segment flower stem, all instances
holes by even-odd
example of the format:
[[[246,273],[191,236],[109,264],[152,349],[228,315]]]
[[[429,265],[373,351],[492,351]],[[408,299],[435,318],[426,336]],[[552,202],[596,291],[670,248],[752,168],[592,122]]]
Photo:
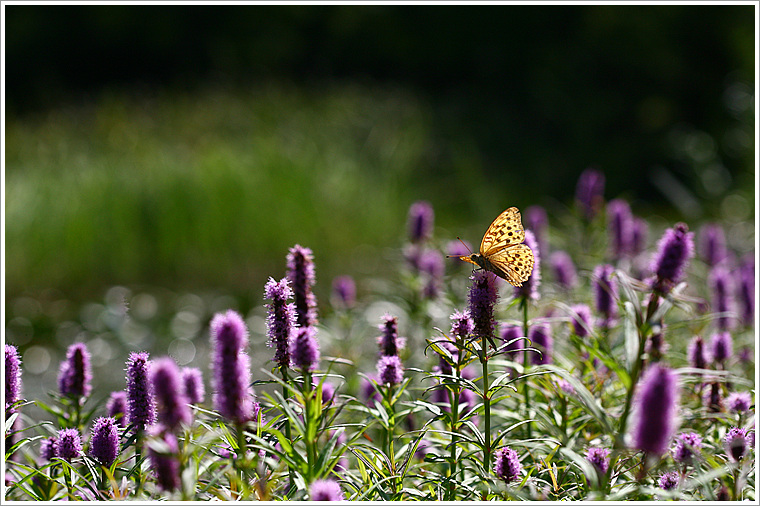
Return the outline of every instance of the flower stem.
[[[486,339],[481,340],[480,360],[482,365],[483,377],[483,388],[484,422],[484,443],[483,466],[486,473],[490,472],[491,466],[491,454],[490,417],[490,395],[489,391],[490,387],[488,368],[487,343]]]
[[[388,410],[387,452],[387,456],[390,462],[390,472],[392,475],[396,474],[394,442],[395,422],[395,404],[393,400],[393,384],[388,384],[386,389],[384,389],[384,394]],[[399,486],[398,478],[394,477],[391,481],[392,485],[392,493],[391,500],[398,500]]]
[[[656,291],[651,296],[647,311],[646,318],[642,321],[638,322],[638,329],[639,339],[637,356],[634,362],[630,377],[631,382],[627,394],[623,413],[620,420],[620,425],[614,446],[621,449],[624,445],[623,439],[626,432],[629,415],[632,402],[639,377],[642,369],[645,344],[651,328],[649,321],[656,309],[659,296]]]
[[[286,493],[286,497],[290,495],[290,491],[295,487],[294,473],[292,468],[288,465],[288,476],[289,480],[288,485],[288,490]],[[292,441],[290,421],[286,416],[284,419],[284,429],[285,435],[288,441]],[[288,368],[283,366],[280,370],[283,380],[285,384],[289,383]],[[284,402],[287,402],[290,395],[289,390],[286,385],[283,385],[282,393]]]
[[[457,338],[457,346],[458,350],[455,368],[457,381],[450,392],[451,418],[451,423],[450,430],[452,434],[451,439],[449,474],[450,481],[446,500],[455,500],[455,494],[456,484],[455,477],[457,473],[457,460],[456,456],[458,435],[457,434],[459,422],[459,400],[461,388],[461,380],[462,356],[465,350],[463,339]]]
[[[524,402],[526,413],[526,419],[531,419],[530,404],[530,391],[528,378],[526,377],[523,382],[524,396]],[[521,303],[523,314],[523,332],[527,342],[529,328],[528,317],[528,302],[526,297],[523,297]],[[523,375],[527,374],[530,363],[530,352],[526,349],[523,356]],[[532,424],[527,422],[526,426],[527,434],[527,438],[530,439],[532,432]]]
[[[137,435],[135,441],[135,459],[136,473],[135,473],[137,485],[136,490],[136,497],[140,497],[139,496],[142,490],[143,485],[141,469],[142,467],[142,453],[143,437],[144,433],[142,428],[138,426],[137,431]]]
[[[317,421],[313,419],[314,413],[314,405],[316,398],[312,389],[312,381],[310,372],[307,370],[303,370],[303,375],[304,418],[305,430],[305,442],[307,453],[307,459],[309,472],[309,476],[305,477],[308,485],[312,481],[316,470],[316,440],[311,438],[312,430],[312,425]],[[316,434],[316,430],[312,431]]]

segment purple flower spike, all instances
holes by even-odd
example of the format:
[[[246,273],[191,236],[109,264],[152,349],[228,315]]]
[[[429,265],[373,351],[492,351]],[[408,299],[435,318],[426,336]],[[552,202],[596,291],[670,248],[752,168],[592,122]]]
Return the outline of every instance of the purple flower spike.
[[[361,387],[362,397],[371,405],[371,401],[379,400],[381,399],[380,395],[375,387],[374,382],[381,383],[379,376],[373,374],[369,374],[367,378],[362,378],[362,382]]]
[[[456,311],[449,317],[452,320],[451,331],[452,336],[455,336],[461,340],[466,340],[468,336],[472,334],[474,330],[474,323],[467,309],[463,312]]]
[[[156,413],[152,385],[148,377],[150,363],[148,352],[132,352],[127,362],[127,421],[128,425],[135,425],[135,429],[139,431],[144,429],[155,421]]]
[[[495,464],[494,471],[497,477],[508,483],[519,478],[522,467],[519,461],[519,457],[516,451],[506,447],[505,447],[495,451]]]
[[[558,285],[564,290],[572,290],[577,284],[577,275],[575,266],[569,254],[564,251],[556,251],[551,254],[549,260],[550,268]]]
[[[731,334],[728,332],[719,332],[712,335],[710,343],[710,349],[713,362],[719,364],[724,364],[732,355],[732,349],[733,347]]]
[[[569,382],[564,379],[559,378],[561,379],[556,380],[556,384],[560,389],[563,392],[568,395],[572,395],[576,392],[574,388]]]
[[[183,390],[188,402],[192,404],[199,404],[203,402],[205,395],[205,389],[201,369],[190,367],[186,367],[181,370],[181,378],[183,386]]]
[[[22,384],[21,373],[21,361],[16,346],[6,344],[4,348],[5,380],[5,404],[6,418],[16,411],[11,406],[21,399]]]
[[[408,217],[408,223],[409,237],[412,243],[417,243],[422,242],[430,238],[432,234],[434,223],[434,213],[432,205],[426,201],[417,201],[410,206]]]
[[[80,456],[82,452],[81,436],[77,429],[70,428],[61,430],[58,433],[56,448],[56,455],[61,458],[69,462],[73,459]]]
[[[752,395],[748,392],[731,392],[725,400],[725,403],[729,410],[736,413],[743,413],[748,411],[752,404]]]
[[[152,469],[156,477],[156,482],[161,489],[168,492],[176,490],[180,487],[180,464],[177,456],[179,452],[179,447],[176,437],[171,432],[163,431],[163,427],[158,425],[151,429],[151,435],[156,436],[161,436],[168,452],[166,453],[160,453],[150,445],[148,453],[150,460]]]
[[[529,328],[529,333],[528,337],[533,347],[539,350],[541,354],[533,352],[532,361],[533,364],[548,364],[552,363],[552,359],[553,341],[550,326],[544,323],[540,323]]]
[[[337,307],[345,309],[349,309],[354,307],[356,303],[356,287],[354,279],[351,276],[346,275],[335,277],[332,284],[333,294],[333,304]]]
[[[91,383],[92,375],[90,361],[90,355],[84,343],[75,343],[68,348],[67,353],[66,360],[61,363],[58,380],[60,393],[64,396],[76,399],[84,398],[88,397],[91,391]]]
[[[740,317],[744,325],[748,327],[753,326],[754,322],[755,294],[755,274],[754,259],[750,254],[742,263],[738,270],[737,293],[738,297]]]
[[[289,250],[287,257],[287,276],[293,288],[296,314],[296,321],[299,327],[303,327],[312,326],[318,324],[317,315],[317,306],[316,299],[311,289],[315,283],[315,271],[312,250],[297,244]]]
[[[378,325],[382,333],[377,339],[380,349],[381,355],[389,356],[398,355],[400,349],[402,349],[405,345],[405,339],[398,337],[398,321],[396,317],[386,313],[382,318],[382,324]]]
[[[702,369],[706,369],[707,360],[705,356],[705,347],[703,339],[699,336],[695,336],[690,342],[688,349],[688,356],[690,365],[695,368]]]
[[[338,482],[332,479],[322,479],[313,481],[309,489],[310,501],[345,501],[345,498]]]
[[[528,280],[524,282],[521,287],[514,287],[514,296],[518,298],[523,297],[529,300],[539,300],[540,296],[538,289],[541,283],[540,253],[536,239],[534,235],[530,230],[526,230],[524,243],[530,247],[534,255],[534,263],[532,273]]]
[[[729,430],[724,439],[724,445],[728,454],[733,461],[740,462],[747,452],[748,442],[748,435],[746,429],[734,427]]]
[[[709,388],[704,392],[703,399],[703,404],[708,407],[709,411],[715,413],[723,411],[723,400],[721,396],[720,387],[719,383],[715,382],[708,384]]]
[[[525,218],[526,228],[532,231],[537,241],[538,251],[542,254],[547,254],[548,250],[546,240],[546,231],[548,224],[548,219],[546,211],[542,206],[536,205],[531,205],[525,211]]]
[[[586,219],[590,221],[594,218],[601,208],[604,201],[603,197],[605,182],[604,174],[598,170],[591,168],[587,168],[579,177],[576,187],[576,200]]]
[[[647,221],[639,217],[634,217],[632,229],[630,250],[632,255],[637,255],[645,249],[649,233],[649,227]]]
[[[428,299],[433,299],[438,296],[443,281],[443,277],[445,269],[443,256],[439,251],[430,249],[425,251],[422,255],[419,262],[419,267],[420,271],[423,275],[424,281],[423,291],[422,295]]]
[[[678,472],[673,471],[662,474],[659,479],[658,482],[659,487],[664,490],[672,490],[678,486],[679,479]]]
[[[727,268],[720,265],[713,268],[708,279],[709,284],[712,291],[712,299],[715,312],[720,313],[730,312],[733,304],[731,297],[733,290],[732,283],[732,279]],[[717,318],[716,323],[719,330],[729,330],[732,326],[732,320],[730,316],[722,315]]]
[[[121,427],[126,427],[127,395],[125,391],[116,391],[111,393],[106,405],[106,411],[108,416],[116,419]]]
[[[692,461],[695,454],[698,454],[702,445],[702,438],[696,433],[690,432],[679,434],[676,438],[675,444],[672,451],[674,461],[684,464],[690,464]]]
[[[223,416],[237,423],[243,423],[252,419],[254,415],[254,403],[253,394],[250,388],[250,358],[244,350],[248,343],[248,330],[241,316],[233,310],[229,310],[225,313],[217,313],[211,322],[212,362],[214,395],[213,400],[214,408]]]
[[[586,459],[602,474],[606,473],[609,467],[609,458],[610,450],[605,448],[597,447],[592,447],[587,450]]]
[[[403,375],[404,371],[400,359],[396,354],[392,356],[381,356],[377,364],[378,375],[380,383],[393,385],[401,383],[403,380]]]
[[[57,437],[49,437],[42,440],[40,448],[40,457],[46,461],[50,461],[54,458],[58,456],[57,451],[57,444],[58,440]]]
[[[592,327],[592,319],[591,310],[587,304],[578,304],[571,307],[571,320],[573,331],[577,336],[582,338],[589,335],[589,331]]]
[[[719,225],[715,223],[704,225],[700,230],[699,237],[699,253],[701,258],[711,267],[716,265],[727,258],[728,253],[725,234],[723,228]]]
[[[505,343],[511,343],[506,346],[505,351],[512,360],[514,356],[520,348],[523,348],[526,344],[524,339],[518,339],[523,336],[522,327],[518,325],[508,324],[505,323],[501,325],[500,339]]]
[[[101,417],[94,422],[92,430],[92,437],[90,447],[90,456],[104,466],[108,467],[115,461],[119,451],[119,439],[116,420],[110,417]]]
[[[329,382],[324,381],[321,388],[322,400],[323,405],[329,404],[333,399],[335,395],[335,388],[333,384]],[[315,377],[314,381],[314,385],[317,387],[318,383]]]
[[[688,232],[688,226],[683,223],[677,223],[674,227],[665,231],[658,243],[658,250],[652,261],[651,268],[655,276],[653,290],[663,293],[667,293],[679,282],[690,259],[694,254],[693,232]]]
[[[657,363],[650,366],[644,374],[638,386],[636,419],[633,425],[633,444],[635,448],[656,456],[662,456],[667,450],[667,446],[675,429],[675,419],[678,407],[678,391],[676,375],[673,371]]]
[[[314,370],[317,366],[320,358],[319,346],[316,337],[316,329],[312,327],[297,328],[290,346],[290,352],[291,358],[294,368],[301,370],[308,371]]]
[[[614,323],[617,313],[616,301],[618,297],[618,293],[617,278],[613,276],[614,272],[613,266],[607,264],[597,266],[594,270],[594,287],[596,306],[597,311],[602,315],[599,322],[600,327],[610,328]]]
[[[158,407],[158,421],[170,430],[176,430],[181,424],[188,425],[192,424],[192,414],[188,404],[188,400],[184,393],[184,388],[178,367],[172,358],[166,357],[156,360],[151,366],[150,377]]]
[[[468,309],[474,324],[474,334],[483,344],[487,340],[493,344],[493,338],[495,322],[494,319],[494,307],[498,294],[495,282],[495,277],[488,272],[483,270],[477,270],[471,276],[472,284],[469,291],[468,298],[469,305]]]
[[[288,281],[285,277],[277,283],[271,276],[265,286],[265,298],[272,301],[267,307],[268,312],[267,323],[269,345],[275,347],[275,353],[274,360],[282,370],[290,366],[290,354],[289,350],[291,334],[296,322],[295,305],[286,301],[294,296]]]
[[[607,216],[611,250],[614,259],[619,260],[631,253],[632,249],[633,223],[633,216],[629,204],[625,200],[619,199],[612,199],[607,206]]]

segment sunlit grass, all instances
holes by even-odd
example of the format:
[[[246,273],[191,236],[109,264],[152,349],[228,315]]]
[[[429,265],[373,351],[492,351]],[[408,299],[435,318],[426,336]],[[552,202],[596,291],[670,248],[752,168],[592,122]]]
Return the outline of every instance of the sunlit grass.
[[[342,272],[375,273],[382,247],[398,237],[397,227],[412,200],[448,195],[450,216],[464,209],[488,214],[496,193],[479,179],[478,160],[471,151],[440,143],[428,104],[403,90],[337,86],[307,93],[292,87],[271,85],[233,91],[211,89],[194,94],[160,93],[149,95],[103,94],[90,105],[70,106],[20,120],[11,118],[6,125],[6,287],[11,297],[27,289],[56,288],[86,297],[110,284],[161,284],[190,287],[207,286],[247,293],[250,286],[263,284],[266,273],[278,270],[279,253],[296,242],[308,243],[321,259],[321,271],[329,278]]]

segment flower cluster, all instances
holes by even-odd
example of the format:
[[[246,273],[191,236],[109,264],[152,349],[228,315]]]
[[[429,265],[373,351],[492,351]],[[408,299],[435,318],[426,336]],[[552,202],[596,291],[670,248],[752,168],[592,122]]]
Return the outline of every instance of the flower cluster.
[[[253,419],[255,415],[255,403],[250,386],[250,359],[245,350],[248,344],[248,330],[241,316],[232,309],[226,312],[216,314],[211,322],[212,361],[214,396],[213,401],[215,409],[225,417],[237,423],[243,423]]]
[[[287,276],[292,286],[296,317],[296,322],[299,327],[305,327],[317,324],[317,303],[312,288],[315,283],[315,270],[312,249],[296,245],[289,250],[287,257]]]
[[[398,355],[399,349],[403,348],[406,341],[398,336],[398,319],[386,313],[382,318],[383,323],[379,327],[382,332],[381,336],[377,339],[380,350],[380,355],[377,365],[377,370],[380,383],[394,385],[402,382],[404,370],[400,359]]]
[[[522,469],[517,452],[507,447],[505,447],[496,451],[495,456],[494,474],[506,483],[518,479]]]
[[[149,370],[150,364],[148,352],[132,352],[127,362],[126,392],[127,396],[127,424],[134,426],[136,430],[141,431],[154,422],[156,416],[153,386],[149,379]]]
[[[290,338],[296,323],[295,304],[286,302],[294,296],[288,280],[284,278],[278,282],[270,277],[265,286],[264,297],[272,302],[266,306],[268,311],[267,322],[267,329],[269,340],[269,345],[275,348],[274,362],[283,370],[290,366]]]
[[[90,355],[84,343],[75,343],[68,348],[65,361],[61,362],[58,379],[59,390],[62,396],[78,399],[89,396],[91,389],[92,372],[90,362]]]

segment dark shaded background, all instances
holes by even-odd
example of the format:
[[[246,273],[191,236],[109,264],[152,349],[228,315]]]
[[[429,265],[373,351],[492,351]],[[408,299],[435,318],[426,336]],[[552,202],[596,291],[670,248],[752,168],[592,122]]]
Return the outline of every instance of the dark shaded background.
[[[490,181],[507,185],[502,167],[529,167],[526,191],[539,188],[542,193],[565,201],[573,187],[579,171],[591,164],[606,170],[610,195],[626,191],[631,197],[656,202],[664,197],[646,176],[653,166],[668,165],[680,181],[697,191],[693,173],[674,153],[666,135],[676,127],[700,130],[719,140],[736,120],[722,98],[735,81],[754,88],[754,6],[653,6],[334,6],[10,6],[6,7],[7,111],[11,116],[28,114],[64,102],[86,101],[106,88],[175,87],[186,91],[208,81],[240,86],[275,78],[311,87],[337,80],[400,83],[432,99],[442,135],[460,135],[463,129],[477,141]],[[752,158],[720,145],[720,159],[736,184],[752,185]]]

